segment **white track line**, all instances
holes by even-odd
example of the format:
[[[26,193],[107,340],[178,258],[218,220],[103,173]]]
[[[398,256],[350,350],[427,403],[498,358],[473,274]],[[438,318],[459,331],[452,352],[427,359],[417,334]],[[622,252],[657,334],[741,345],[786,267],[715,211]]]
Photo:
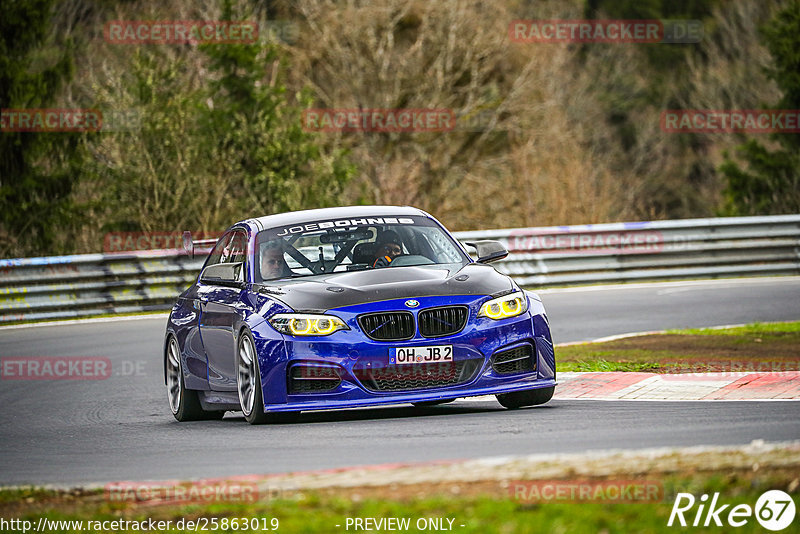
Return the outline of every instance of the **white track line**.
[[[787,276],[773,277],[758,277],[714,279],[679,281],[648,282],[621,284],[594,285],[588,286],[577,286],[558,288],[529,289],[535,293],[542,294],[616,290],[625,289],[683,288],[689,288],[699,286],[715,286],[736,285],[760,283],[774,283],[777,281],[796,282],[800,282],[800,276],[792,275]]]

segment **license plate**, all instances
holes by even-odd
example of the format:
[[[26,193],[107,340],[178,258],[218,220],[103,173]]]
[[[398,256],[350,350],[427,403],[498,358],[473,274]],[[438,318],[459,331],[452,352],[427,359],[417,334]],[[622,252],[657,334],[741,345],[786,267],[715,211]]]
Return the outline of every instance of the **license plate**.
[[[451,345],[445,345],[441,346],[396,347],[390,350],[389,363],[398,365],[428,363],[449,362],[453,362],[453,349]]]

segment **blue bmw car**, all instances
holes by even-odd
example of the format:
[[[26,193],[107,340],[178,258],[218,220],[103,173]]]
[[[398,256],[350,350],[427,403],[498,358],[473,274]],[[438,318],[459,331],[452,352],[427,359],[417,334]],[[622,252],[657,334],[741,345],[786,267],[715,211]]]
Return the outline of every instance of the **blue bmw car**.
[[[431,214],[411,207],[360,206],[300,211],[245,220],[230,227],[214,245],[195,283],[179,296],[168,318],[164,347],[164,370],[170,408],[177,421],[221,418],[226,411],[241,411],[251,425],[280,420],[303,411],[411,403],[418,406],[442,404],[459,398],[492,394],[508,409],[549,402],[556,386],[554,351],[548,321],[541,300],[487,263],[507,256],[507,250],[495,240],[466,243],[475,249],[476,261]]]

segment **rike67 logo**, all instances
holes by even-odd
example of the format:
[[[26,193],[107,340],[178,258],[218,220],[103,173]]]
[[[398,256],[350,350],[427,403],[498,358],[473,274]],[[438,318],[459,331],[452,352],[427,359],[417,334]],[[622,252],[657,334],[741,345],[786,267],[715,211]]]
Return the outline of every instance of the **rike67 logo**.
[[[754,508],[747,504],[737,504],[723,503],[719,501],[719,493],[714,493],[709,503],[709,495],[703,494],[698,501],[691,493],[678,493],[675,500],[667,525],[671,527],[676,523],[684,528],[689,524],[694,527],[727,526],[737,528],[745,525],[754,517],[762,527],[771,531],[780,531],[785,529],[793,523],[796,511],[795,503],[790,495],[780,490],[771,490],[762,494],[758,499]]]

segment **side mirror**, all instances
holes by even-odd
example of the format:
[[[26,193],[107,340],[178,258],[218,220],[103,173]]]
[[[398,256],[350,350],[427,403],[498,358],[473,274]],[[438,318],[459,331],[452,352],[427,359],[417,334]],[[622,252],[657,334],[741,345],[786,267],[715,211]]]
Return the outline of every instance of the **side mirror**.
[[[200,279],[201,281],[210,285],[219,285],[240,288],[244,288],[244,265],[241,261],[237,263],[224,263],[212,265],[205,268],[201,274]]]
[[[208,248],[210,253],[210,251],[218,241],[216,238],[194,240],[190,231],[184,231],[182,235],[183,247],[190,257],[194,257],[196,248]]]
[[[500,242],[492,240],[480,240],[482,241],[468,242],[464,244],[474,247],[476,249],[478,257],[477,262],[482,263],[487,263],[504,258],[508,255],[508,251],[506,249]]]

